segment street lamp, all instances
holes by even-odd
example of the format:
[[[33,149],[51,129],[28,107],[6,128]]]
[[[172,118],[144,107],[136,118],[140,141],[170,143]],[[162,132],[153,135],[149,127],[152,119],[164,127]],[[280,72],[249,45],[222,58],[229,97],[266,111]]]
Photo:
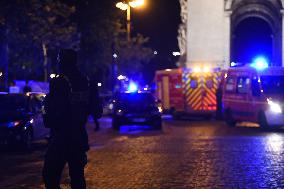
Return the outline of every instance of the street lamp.
[[[116,4],[116,7],[124,11],[127,11],[127,40],[130,41],[131,33],[131,8],[136,8],[140,7],[144,5],[144,0],[125,0],[127,1],[119,2]]]

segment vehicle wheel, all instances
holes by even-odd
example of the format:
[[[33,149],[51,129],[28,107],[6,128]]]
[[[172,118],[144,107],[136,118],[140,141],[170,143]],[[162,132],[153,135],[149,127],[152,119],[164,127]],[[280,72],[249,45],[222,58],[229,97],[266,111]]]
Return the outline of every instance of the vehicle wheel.
[[[170,110],[169,114],[170,113],[172,115],[174,115],[175,111],[175,108],[171,107]]]
[[[22,147],[26,150],[30,150],[32,148],[33,134],[32,130],[30,129],[28,129],[24,134],[22,140]]]
[[[235,127],[236,123],[236,122],[233,118],[232,113],[230,109],[227,109],[225,113],[225,120],[227,125],[231,127]]]
[[[212,119],[212,115],[205,115],[204,118],[206,120],[211,120]]]
[[[265,129],[267,129],[269,126],[267,122],[266,116],[264,112],[262,110],[260,113],[259,111],[258,118],[258,122],[260,126],[260,128]]]
[[[172,115],[174,120],[180,120],[181,118],[181,114],[176,112],[177,111],[173,112],[173,114]]]
[[[162,121],[161,120],[156,122],[153,124],[153,125],[155,129],[160,130],[162,129]]]

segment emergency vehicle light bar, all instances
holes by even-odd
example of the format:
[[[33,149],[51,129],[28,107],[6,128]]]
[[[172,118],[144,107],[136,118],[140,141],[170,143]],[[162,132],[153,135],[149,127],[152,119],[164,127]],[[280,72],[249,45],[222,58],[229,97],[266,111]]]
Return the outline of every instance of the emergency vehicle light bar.
[[[213,71],[208,67],[194,67],[193,70],[193,72],[200,73],[210,73],[208,72]]]
[[[252,64],[250,65],[253,67],[259,70],[262,70],[268,68],[269,66],[268,62],[266,58],[262,56],[259,56],[254,59]]]

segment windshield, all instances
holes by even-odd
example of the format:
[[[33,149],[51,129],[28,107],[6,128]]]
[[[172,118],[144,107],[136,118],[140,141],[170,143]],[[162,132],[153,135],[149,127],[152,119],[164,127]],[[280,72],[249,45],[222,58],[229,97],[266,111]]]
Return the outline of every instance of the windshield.
[[[261,79],[262,88],[264,93],[267,94],[284,94],[284,76],[262,76]]]
[[[145,93],[127,93],[125,94],[121,94],[118,99],[118,106],[121,107],[129,109],[144,109],[153,106],[154,102],[155,104],[155,99],[151,94]]]

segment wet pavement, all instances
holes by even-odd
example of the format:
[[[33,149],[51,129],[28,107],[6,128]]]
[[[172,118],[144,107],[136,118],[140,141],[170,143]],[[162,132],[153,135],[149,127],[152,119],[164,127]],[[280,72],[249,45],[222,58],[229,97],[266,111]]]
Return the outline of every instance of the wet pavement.
[[[152,130],[147,127],[123,127],[119,133],[110,129],[111,119],[105,118],[102,121],[102,129],[98,132],[93,132],[92,122],[88,125],[91,149],[88,153],[89,160],[85,171],[88,188],[101,189],[150,189],[159,188],[163,189],[172,188],[221,188],[284,188],[284,130],[261,131],[257,128],[240,127],[230,128],[220,121],[187,120],[179,121],[174,121],[170,119],[165,119],[162,131]],[[35,143],[34,151],[28,153],[16,151],[8,151],[0,153],[0,188],[10,189],[27,188],[35,189],[44,188],[41,176],[41,170],[46,143],[43,139]],[[69,179],[66,168],[62,178],[62,188],[68,188]]]

